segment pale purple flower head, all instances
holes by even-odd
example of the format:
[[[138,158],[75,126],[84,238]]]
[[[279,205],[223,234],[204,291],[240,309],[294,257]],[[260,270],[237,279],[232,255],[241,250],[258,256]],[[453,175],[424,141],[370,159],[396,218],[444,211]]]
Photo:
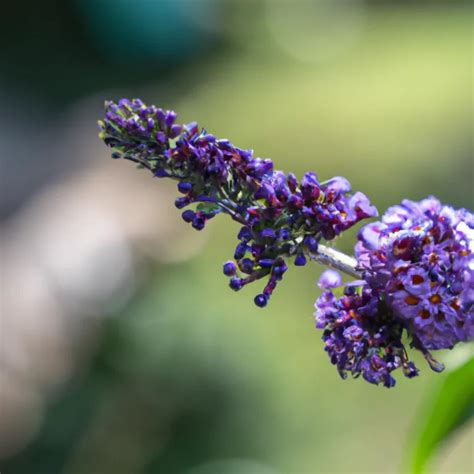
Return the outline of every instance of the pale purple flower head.
[[[341,275],[337,271],[330,269],[323,271],[318,282],[319,288],[324,289],[329,289],[338,287],[342,285],[342,279]]]
[[[441,204],[437,199],[430,197],[419,202],[404,200],[400,205],[389,208],[380,221],[364,226],[359,233],[359,241],[356,247],[356,255],[368,284],[382,294],[395,317],[405,324],[410,334],[426,349],[441,349],[452,348],[457,342],[470,340],[474,338],[473,287],[474,215],[465,209],[456,210]]]
[[[345,286],[343,297],[337,298],[332,291],[325,291],[316,302],[316,327],[324,330],[323,337],[326,350],[344,378],[348,372],[356,376],[360,374],[369,382],[391,387],[395,382],[390,372],[401,366],[406,377],[412,377],[419,372],[408,359],[402,341],[402,332],[407,331],[411,347],[421,351],[433,370],[440,371],[444,368],[431,355],[429,350],[451,348],[458,342],[472,340],[474,336],[474,218],[472,213],[463,209],[457,210],[441,204],[437,199],[430,197],[418,203],[405,200],[398,206],[391,207],[379,221],[367,225],[360,230],[356,250],[359,268],[365,281],[361,284]],[[322,288],[331,288],[335,277],[325,272],[318,285]]]

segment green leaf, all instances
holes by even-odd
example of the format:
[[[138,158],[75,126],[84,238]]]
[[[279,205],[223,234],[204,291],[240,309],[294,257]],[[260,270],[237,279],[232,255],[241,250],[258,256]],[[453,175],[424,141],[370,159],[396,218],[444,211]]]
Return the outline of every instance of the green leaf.
[[[414,474],[419,474],[427,471],[427,464],[442,441],[444,441],[474,415],[474,356],[470,358],[460,366],[446,374],[434,396],[429,399],[426,404],[428,408],[425,414],[425,418],[419,426],[411,461],[411,467],[410,471]]]

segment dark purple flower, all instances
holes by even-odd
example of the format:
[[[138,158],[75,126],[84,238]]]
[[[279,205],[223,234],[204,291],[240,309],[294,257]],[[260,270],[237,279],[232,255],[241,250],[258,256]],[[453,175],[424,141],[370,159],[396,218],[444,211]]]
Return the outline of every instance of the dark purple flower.
[[[312,172],[307,172],[303,177],[301,181],[301,191],[302,195],[305,200],[310,200],[317,199],[321,193],[321,188],[318,181],[316,174]]]
[[[183,181],[178,183],[178,189],[181,193],[185,194],[189,193],[192,189],[192,183],[185,181]]]
[[[230,280],[229,284],[230,288],[236,291],[240,290],[242,287],[242,279],[241,279],[237,277],[232,277]]]
[[[260,233],[261,237],[266,238],[276,239],[276,231],[270,228],[266,228]]]
[[[183,211],[182,216],[182,217],[184,221],[189,223],[193,221],[196,216],[195,212],[191,210],[190,210]]]
[[[323,330],[323,340],[325,344],[325,349],[329,356],[332,363],[336,366],[341,377],[346,378],[348,372],[354,377],[361,376],[367,381],[373,384],[382,384],[388,387],[394,387],[395,381],[391,374],[396,368],[402,367],[405,376],[411,377],[417,374],[417,370],[413,364],[408,361],[405,349],[401,340],[403,327],[398,321],[390,318],[376,292],[369,288],[363,286],[359,291],[355,286],[345,286],[343,295],[339,298],[331,291],[325,291],[317,300],[315,306],[316,327]],[[326,285],[326,276],[323,276],[323,281],[318,282],[321,287]]]
[[[294,262],[295,266],[302,266],[306,265],[307,261],[307,260],[304,254],[300,253],[302,254],[298,254]]]
[[[260,294],[255,297],[255,304],[260,307],[264,307],[267,305],[268,299],[267,295],[263,294]]]
[[[242,227],[239,233],[237,238],[246,242],[250,241],[253,238],[251,230],[247,227]]]
[[[191,201],[190,200],[188,197],[180,197],[175,200],[175,205],[177,209],[181,209],[189,205]]]
[[[244,257],[247,251],[248,246],[247,245],[245,242],[242,242],[237,245],[237,246],[234,253],[234,257],[237,261],[238,260]]]
[[[192,227],[197,230],[202,230],[205,226],[206,220],[203,216],[196,214],[196,215],[191,224],[192,224]]]
[[[244,258],[240,260],[239,261],[239,267],[242,272],[247,274],[251,274],[252,273],[255,266],[255,261],[250,258]]]
[[[236,274],[237,268],[234,262],[230,261],[229,261],[225,263],[223,267],[223,272],[225,275],[230,277],[235,275]]]
[[[318,248],[318,243],[317,239],[311,236],[306,236],[303,241],[304,245],[308,248],[310,252],[317,252]]]

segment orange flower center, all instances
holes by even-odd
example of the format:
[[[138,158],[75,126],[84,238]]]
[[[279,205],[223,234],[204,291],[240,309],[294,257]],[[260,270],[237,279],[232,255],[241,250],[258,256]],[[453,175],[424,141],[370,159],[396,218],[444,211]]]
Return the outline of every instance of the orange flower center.
[[[434,294],[436,295],[432,295],[429,299],[431,303],[435,304],[439,304],[442,300],[439,294]]]
[[[420,275],[413,275],[412,278],[412,282],[415,286],[416,285],[420,284],[424,282],[424,278]]]
[[[424,319],[428,319],[430,316],[430,312],[428,310],[424,309],[421,309],[419,313],[420,317]]]
[[[454,300],[451,304],[451,307],[456,310],[456,311],[460,309],[460,303],[459,299]]]
[[[418,304],[420,300],[418,297],[411,295],[410,295],[405,298],[405,302],[409,305],[414,305]]]

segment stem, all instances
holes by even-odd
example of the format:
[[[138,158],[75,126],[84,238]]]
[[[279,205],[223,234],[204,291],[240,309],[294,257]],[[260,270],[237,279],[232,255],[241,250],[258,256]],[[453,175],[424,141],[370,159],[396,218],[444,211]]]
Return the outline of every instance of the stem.
[[[230,215],[232,219],[236,221],[245,226],[248,226],[248,222],[240,216],[233,211],[233,210],[229,208],[221,202],[218,202],[217,204]]]
[[[422,352],[424,357],[430,366],[431,369],[436,372],[442,372],[445,368],[444,364],[440,363],[441,362],[436,361],[429,351],[428,351],[420,340],[416,335],[412,334],[412,338],[411,347],[419,350]]]
[[[315,255],[316,260],[321,264],[329,266],[358,279],[362,278],[361,273],[357,269],[357,260],[354,258],[334,248],[319,244],[317,253]]]
[[[152,172],[153,172],[153,170],[150,165],[146,161],[135,158],[131,156],[124,156],[124,159],[131,161],[140,165]]]

